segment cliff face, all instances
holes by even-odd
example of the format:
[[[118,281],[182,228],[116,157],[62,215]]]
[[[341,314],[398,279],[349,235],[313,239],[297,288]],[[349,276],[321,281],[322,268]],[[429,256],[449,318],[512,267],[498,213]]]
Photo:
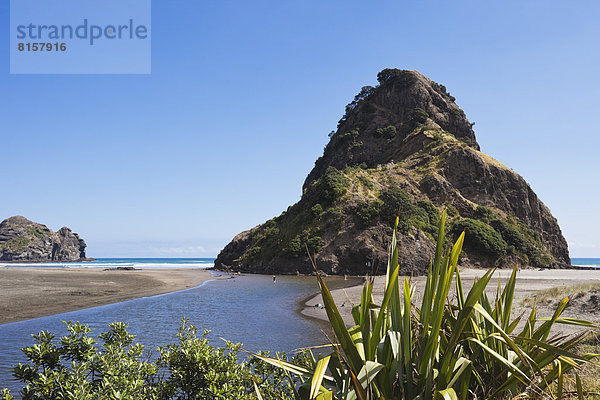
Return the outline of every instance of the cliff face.
[[[449,242],[465,229],[466,239],[463,263],[484,266],[510,266],[516,263],[541,267],[558,267],[570,264],[568,247],[556,220],[520,175],[480,151],[471,124],[445,88],[415,71],[385,70],[378,75],[379,86],[365,87],[348,106],[328,144],[304,183],[302,199],[279,216],[237,236],[221,252],[215,262],[217,268],[263,273],[281,273],[310,272],[312,268],[306,256],[306,249],[315,254],[318,268],[328,273],[360,274],[384,271],[391,234],[391,226],[397,214],[400,218],[399,246],[402,273],[425,273],[433,250],[440,210],[446,206],[449,215],[446,238]]]
[[[84,260],[86,257],[85,253],[86,243],[68,228],[64,227],[55,233],[44,225],[30,221],[22,216],[14,216],[0,222],[0,261],[30,261],[34,262],[53,261],[73,261]]]

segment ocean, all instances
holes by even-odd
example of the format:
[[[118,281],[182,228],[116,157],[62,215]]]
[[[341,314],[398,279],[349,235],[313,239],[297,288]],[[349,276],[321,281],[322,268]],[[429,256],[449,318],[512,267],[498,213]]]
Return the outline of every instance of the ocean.
[[[571,258],[571,265],[575,266],[579,266],[596,268],[600,268],[600,258]]]
[[[214,258],[99,258],[94,261],[78,262],[55,262],[33,263],[4,263],[0,262],[0,267],[51,267],[74,268],[100,268],[133,267],[137,269],[162,268],[211,268],[214,264]]]

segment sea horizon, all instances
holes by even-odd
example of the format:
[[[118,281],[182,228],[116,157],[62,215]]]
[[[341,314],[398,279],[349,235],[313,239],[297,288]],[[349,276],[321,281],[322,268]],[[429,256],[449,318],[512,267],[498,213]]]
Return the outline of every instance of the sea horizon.
[[[200,268],[207,269],[213,267],[216,257],[102,257],[89,261],[61,262],[12,262],[8,263],[4,262],[0,262],[0,267],[38,267],[73,268],[94,268],[103,269],[107,268],[132,267],[138,269],[180,268]],[[573,257],[570,264],[575,267],[583,267],[600,268],[600,257]]]
[[[97,258],[91,261],[55,262],[0,262],[0,267],[42,267],[75,268],[92,268],[99,269],[125,267],[132,267],[138,269],[178,268],[201,268],[205,269],[213,267],[215,258],[213,257],[178,258],[174,257],[117,257],[115,258]]]

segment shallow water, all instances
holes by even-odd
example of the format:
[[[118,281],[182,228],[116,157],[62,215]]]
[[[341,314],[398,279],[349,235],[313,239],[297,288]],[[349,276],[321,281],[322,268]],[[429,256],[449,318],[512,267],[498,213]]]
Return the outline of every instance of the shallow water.
[[[24,321],[0,325],[0,387],[9,387],[15,395],[20,384],[12,379],[10,368],[25,359],[19,349],[34,342],[30,334],[45,330],[53,331],[58,338],[66,333],[62,320],[72,320],[88,324],[97,333],[106,331],[108,324],[114,321],[123,321],[129,323],[129,331],[137,336],[137,340],[149,349],[175,341],[175,336],[182,317],[189,318],[190,322],[198,327],[200,333],[204,329],[211,329],[210,340],[216,346],[224,345],[220,337],[236,343],[240,342],[244,344],[243,348],[250,351],[266,350],[277,351],[288,351],[302,347],[327,343],[321,331],[325,327],[322,323],[301,316],[298,311],[300,302],[319,291],[315,277],[278,276],[275,286],[271,276],[249,275],[207,282],[199,287],[162,295],[132,300],[124,302]],[[332,287],[351,283],[331,277]]]

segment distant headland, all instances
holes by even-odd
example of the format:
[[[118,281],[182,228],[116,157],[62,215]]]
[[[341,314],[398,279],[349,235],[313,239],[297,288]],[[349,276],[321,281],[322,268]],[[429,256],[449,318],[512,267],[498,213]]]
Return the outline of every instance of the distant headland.
[[[61,262],[84,261],[92,261],[93,259],[87,258],[85,251],[87,245],[84,240],[80,238],[78,234],[73,232],[69,228],[64,227],[55,232],[50,229],[45,225],[33,222],[22,216],[14,216],[4,220],[0,224],[0,262]]]

